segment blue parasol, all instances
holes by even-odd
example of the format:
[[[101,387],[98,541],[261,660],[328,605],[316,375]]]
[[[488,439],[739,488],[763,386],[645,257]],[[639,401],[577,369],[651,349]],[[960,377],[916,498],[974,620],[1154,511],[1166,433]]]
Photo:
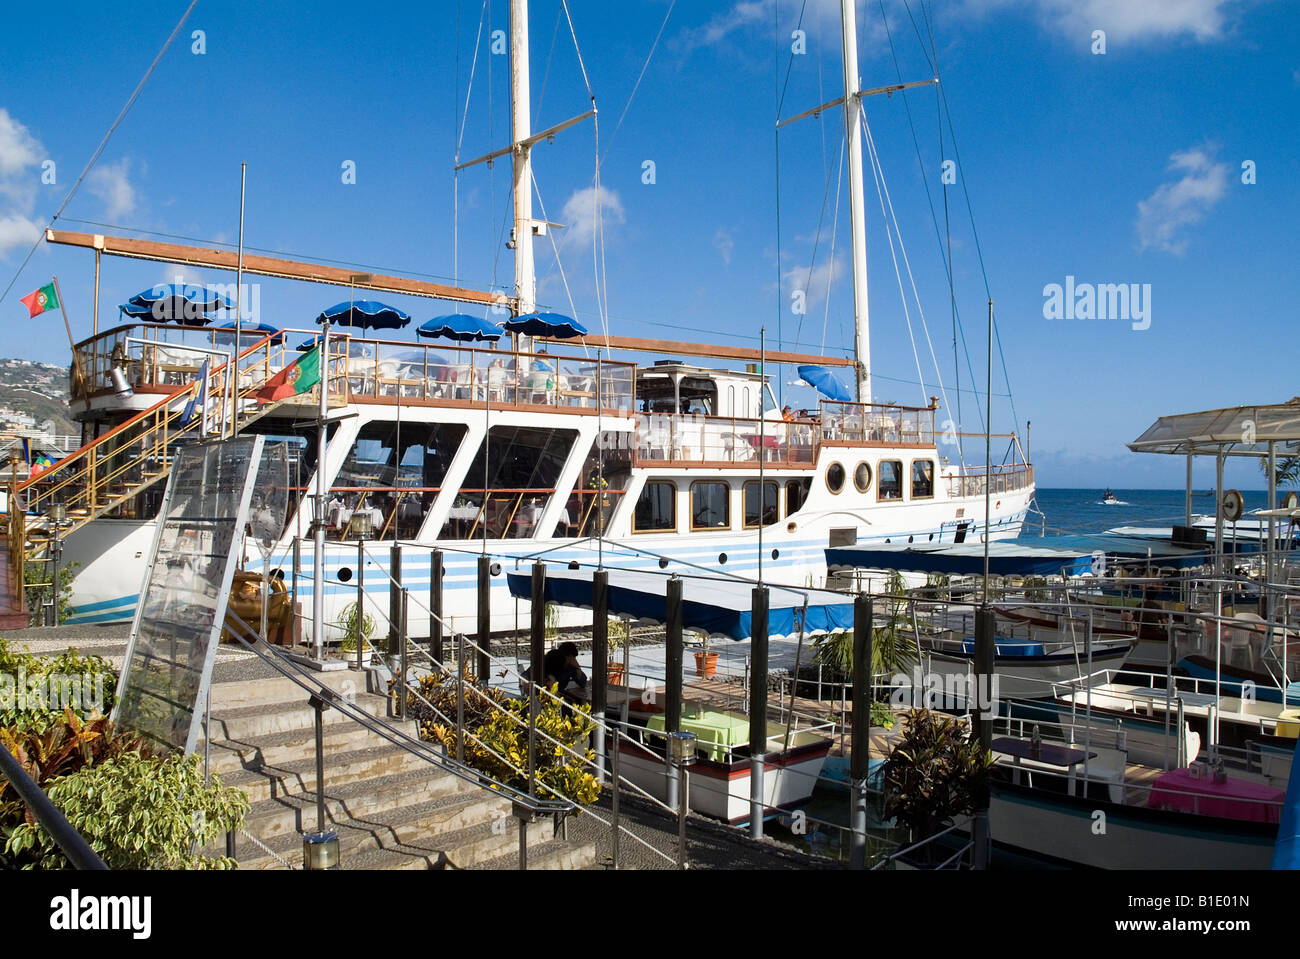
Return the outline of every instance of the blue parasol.
[[[490,341],[495,343],[504,333],[502,327],[488,320],[461,313],[434,317],[416,329],[417,336],[432,338],[444,338],[462,342]]]
[[[120,311],[131,318],[159,322],[175,321],[186,323],[206,324],[213,319],[208,314],[216,310],[234,308],[234,303],[215,290],[194,284],[159,284],[133,296],[124,304],[119,307]]]
[[[358,327],[365,329],[398,329],[407,326],[411,321],[410,315],[399,309],[376,301],[358,300],[349,302],[341,302],[323,311],[316,319],[317,323],[329,322],[335,325]]]
[[[248,339],[257,340],[269,335],[273,337],[270,343],[277,345],[284,342],[284,333],[277,328],[265,323],[240,323],[239,328],[240,339]],[[216,330],[215,341],[221,343],[232,342],[235,338],[236,323],[232,321],[215,328]]]
[[[805,365],[798,367],[798,374],[803,381],[816,389],[824,396],[832,400],[847,402],[854,402],[854,396],[848,387],[829,369],[818,366]]]
[[[501,325],[506,331],[535,337],[545,337],[561,339],[588,336],[588,330],[575,320],[556,313],[529,313],[504,321]]]

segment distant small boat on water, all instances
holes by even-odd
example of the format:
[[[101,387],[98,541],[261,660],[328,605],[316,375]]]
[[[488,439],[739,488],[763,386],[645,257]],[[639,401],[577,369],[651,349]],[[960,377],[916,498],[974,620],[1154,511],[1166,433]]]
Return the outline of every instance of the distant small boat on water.
[[[1106,488],[1103,493],[1101,502],[1105,505],[1118,505],[1121,503],[1110,488]]]

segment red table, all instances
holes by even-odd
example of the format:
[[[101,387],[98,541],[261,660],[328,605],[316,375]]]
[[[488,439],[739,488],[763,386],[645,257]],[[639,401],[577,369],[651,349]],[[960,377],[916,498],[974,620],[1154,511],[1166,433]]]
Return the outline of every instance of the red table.
[[[1181,768],[1163,773],[1154,780],[1147,806],[1247,821],[1278,823],[1280,819],[1280,804],[1285,798],[1285,790],[1244,780],[1229,778],[1225,783],[1215,783],[1212,778],[1194,779],[1186,768]]]

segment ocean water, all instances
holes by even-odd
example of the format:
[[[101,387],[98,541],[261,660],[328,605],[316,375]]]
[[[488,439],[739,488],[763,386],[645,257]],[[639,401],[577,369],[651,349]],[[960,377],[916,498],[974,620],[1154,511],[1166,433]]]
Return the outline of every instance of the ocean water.
[[[1046,533],[1094,533],[1118,526],[1167,526],[1184,523],[1185,494],[1183,490],[1163,490],[1111,489],[1121,503],[1114,505],[1102,504],[1103,489],[1039,489],[1036,493],[1037,506],[1045,516]],[[1194,490],[1192,509],[1194,514],[1213,515],[1215,498],[1208,490]],[[1246,509],[1248,511],[1267,507],[1267,491],[1242,491]],[[1044,518],[1031,514],[1027,517],[1021,533],[1021,539],[1037,537],[1043,529]]]

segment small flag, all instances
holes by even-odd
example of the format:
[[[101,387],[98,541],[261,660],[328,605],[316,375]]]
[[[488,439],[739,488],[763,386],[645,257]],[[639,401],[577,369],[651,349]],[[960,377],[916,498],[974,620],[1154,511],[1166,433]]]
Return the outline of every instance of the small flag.
[[[205,360],[200,370],[199,377],[199,387],[195,394],[190,398],[183,410],[179,422],[180,426],[188,426],[195,416],[196,411],[206,413],[208,374],[208,361]]]
[[[30,466],[31,462],[31,449],[30,440],[26,438],[21,439],[22,458],[24,463]]]
[[[264,387],[254,395],[259,402],[274,402],[304,393],[313,388],[321,382],[321,348],[319,344],[294,363],[267,381]]]
[[[29,294],[20,300],[29,309],[30,319],[39,316],[45,312],[59,307],[59,302],[54,283],[50,283]]]

